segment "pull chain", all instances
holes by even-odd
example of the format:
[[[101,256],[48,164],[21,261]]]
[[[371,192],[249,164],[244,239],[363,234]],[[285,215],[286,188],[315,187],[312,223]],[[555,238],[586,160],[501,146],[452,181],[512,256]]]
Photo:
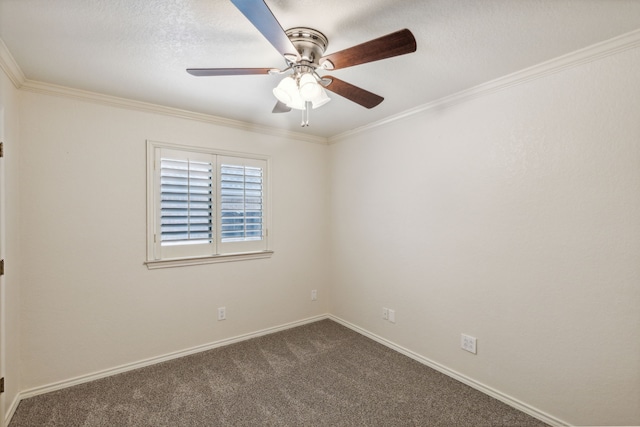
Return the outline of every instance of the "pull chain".
[[[312,106],[312,102],[307,101],[306,103],[305,101],[305,108],[302,112],[302,120],[301,127],[307,127],[309,126],[309,122],[310,112]]]

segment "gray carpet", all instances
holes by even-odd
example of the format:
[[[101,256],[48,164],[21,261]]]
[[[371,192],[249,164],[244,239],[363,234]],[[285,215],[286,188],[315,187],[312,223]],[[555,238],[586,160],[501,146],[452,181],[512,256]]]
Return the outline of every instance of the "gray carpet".
[[[272,425],[281,426],[544,426],[547,425],[496,400],[330,320],[318,322],[102,379],[24,400],[20,403],[9,427],[42,426],[238,426]]]

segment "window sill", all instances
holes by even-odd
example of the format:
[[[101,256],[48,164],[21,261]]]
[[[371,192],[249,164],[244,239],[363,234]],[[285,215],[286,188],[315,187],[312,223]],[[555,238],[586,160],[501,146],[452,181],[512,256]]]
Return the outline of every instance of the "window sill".
[[[178,259],[160,260],[148,261],[144,263],[149,270],[155,269],[207,264],[239,261],[256,259],[269,258],[273,255],[274,251],[270,250],[257,252],[228,254],[202,257],[184,258]]]

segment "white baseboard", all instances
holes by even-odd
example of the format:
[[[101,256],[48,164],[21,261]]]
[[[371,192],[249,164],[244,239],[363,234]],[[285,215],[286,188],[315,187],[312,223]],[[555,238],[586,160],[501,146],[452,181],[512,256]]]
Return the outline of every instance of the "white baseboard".
[[[5,417],[6,425],[8,425],[21,400],[114,375],[197,353],[277,332],[325,319],[330,319],[362,335],[367,337],[465,384],[529,415],[552,426],[568,426],[569,424],[514,398],[431,360],[331,314],[324,314],[309,318],[229,338],[179,351],[107,369],[65,380],[25,390],[19,393],[12,403]]]
[[[15,412],[21,399],[20,394],[19,392],[14,398],[6,414],[5,415],[4,426],[8,426],[11,419],[12,419],[13,415]]]
[[[84,383],[163,362],[201,352],[273,333],[289,329],[328,318],[328,314],[324,314],[305,319],[237,336],[182,350],[107,369],[61,381],[25,390],[18,394],[15,405],[12,405],[13,410],[8,412],[12,415],[20,400],[51,392]],[[11,416],[6,418],[10,420]]]
[[[570,424],[548,414],[523,402],[451,369],[403,347],[336,316],[329,314],[328,318],[338,323],[387,347],[411,358],[473,388],[498,400],[535,418],[552,426],[569,426]]]

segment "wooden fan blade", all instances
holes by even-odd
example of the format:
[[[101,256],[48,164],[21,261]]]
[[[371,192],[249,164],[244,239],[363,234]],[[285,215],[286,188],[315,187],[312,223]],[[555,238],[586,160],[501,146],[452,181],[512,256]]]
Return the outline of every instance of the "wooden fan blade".
[[[268,74],[271,68],[192,68],[185,70],[190,74],[197,76],[222,76],[243,75]]]
[[[283,56],[286,54],[299,57],[298,52],[269,8],[263,0],[230,0],[275,48]]]
[[[323,79],[331,79],[331,82],[325,88],[341,96],[370,109],[380,104],[385,99],[380,96],[348,83],[331,76],[323,76]]]
[[[411,53],[416,51],[417,47],[416,41],[412,33],[408,29],[404,29],[381,37],[323,57],[319,61],[321,65],[327,69],[339,69],[401,55]],[[331,64],[324,64],[327,60]]]
[[[272,111],[272,113],[284,113],[292,111],[290,110],[292,109],[285,104],[279,101],[278,100]]]

